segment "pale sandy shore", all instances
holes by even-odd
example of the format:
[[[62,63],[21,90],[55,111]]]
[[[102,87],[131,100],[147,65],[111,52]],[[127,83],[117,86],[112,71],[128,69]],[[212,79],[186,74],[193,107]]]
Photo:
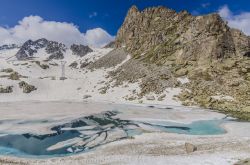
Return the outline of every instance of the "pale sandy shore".
[[[231,165],[241,159],[244,159],[250,156],[250,123],[238,122],[233,121],[223,125],[227,132],[226,134],[218,135],[189,135],[161,132],[145,133],[138,135],[131,139],[127,139],[103,145],[92,151],[72,156],[46,159],[36,159],[0,156],[0,164],[40,164],[44,165],[53,164],[67,164],[71,165],[92,164],[152,164],[156,165],[161,164],[181,165],[185,164],[200,165]],[[16,102],[12,103],[0,103],[0,112],[1,120],[10,121],[14,121],[33,120],[33,121],[46,119],[52,121],[50,124],[35,124],[25,125],[17,127],[14,122],[0,124],[0,132],[13,133],[21,133],[26,132],[44,134],[50,132],[51,124],[55,125],[62,122],[69,121],[78,117],[110,110],[119,109],[127,113],[118,114],[120,118],[129,119],[152,119],[164,121],[174,121],[180,123],[188,123],[199,120],[205,120],[220,119],[225,117],[225,115],[209,111],[196,108],[191,109],[186,107],[172,107],[173,109],[155,109],[132,105],[124,105],[100,103],[62,102]],[[197,146],[198,150],[190,154],[187,154],[184,145],[187,141]]]

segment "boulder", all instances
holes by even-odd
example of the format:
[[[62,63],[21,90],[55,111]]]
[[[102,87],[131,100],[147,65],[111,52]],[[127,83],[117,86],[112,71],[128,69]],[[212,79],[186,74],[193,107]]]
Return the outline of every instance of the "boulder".
[[[147,96],[146,98],[147,100],[151,100],[151,101],[155,100],[155,97],[153,96]]]
[[[13,88],[12,86],[6,86],[8,87],[3,88],[5,87],[0,87],[0,93],[12,93],[13,91],[12,87]]]
[[[74,62],[73,62],[68,66],[72,68],[77,68],[78,64],[76,61]]]
[[[2,69],[1,72],[10,73],[14,72],[15,71],[11,68],[6,68],[8,69]]]
[[[234,164],[235,165],[250,165],[250,159],[244,159],[246,160],[242,160]]]
[[[49,67],[49,65],[45,64],[41,64],[40,61],[39,61],[34,62],[40,67],[43,69],[48,69]]]
[[[35,90],[37,90],[37,88],[35,86],[31,85],[30,85],[27,83],[23,81],[19,82],[19,87],[23,89],[23,93],[30,93]]]
[[[14,72],[10,74],[9,79],[14,80],[19,80],[20,79],[20,75],[16,72]]]
[[[166,94],[163,94],[159,96],[157,100],[159,101],[163,101],[166,96]]]
[[[187,69],[183,68],[180,69],[175,72],[175,73],[177,77],[179,77],[187,75],[188,71]]]
[[[93,96],[89,95],[85,95],[84,94],[83,99],[87,99]]]
[[[194,145],[190,143],[185,143],[185,147],[186,151],[188,154],[193,152],[197,151],[197,147]]]

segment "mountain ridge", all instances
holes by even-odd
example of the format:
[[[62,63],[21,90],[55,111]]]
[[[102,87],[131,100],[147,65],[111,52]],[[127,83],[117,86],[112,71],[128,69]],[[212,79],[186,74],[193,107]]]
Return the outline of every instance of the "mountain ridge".
[[[145,66],[148,65],[155,65],[159,67],[168,67],[171,77],[178,78],[183,77],[187,78],[191,81],[184,85],[173,83],[182,88],[182,92],[178,97],[184,105],[198,105],[207,108],[219,110],[228,113],[232,113],[243,118],[249,119],[250,115],[250,61],[249,57],[250,51],[250,37],[239,30],[230,28],[224,20],[216,13],[200,16],[193,16],[186,11],[182,11],[178,13],[165,7],[157,7],[147,8],[140,12],[136,6],[132,6],[128,12],[123,24],[118,31],[114,47],[119,48],[123,47],[133,58],[120,68],[121,71],[116,73],[121,75],[124,71],[130,69],[132,63],[140,63]],[[147,89],[152,89],[158,91],[164,91],[165,88],[160,77],[151,78],[141,85]],[[134,74],[141,71],[134,66]],[[158,71],[155,70],[150,74],[157,75]],[[234,99],[224,99],[228,96]],[[119,81],[120,77],[114,76]]]
[[[210,14],[202,16],[193,16],[186,11],[182,11],[178,13],[173,10],[163,7],[159,7],[147,8],[140,12],[136,6],[132,6],[127,15],[122,26],[117,33],[116,42],[116,47],[126,46],[126,50],[136,57],[145,59],[144,61],[158,62],[160,64],[164,63],[164,57],[160,56],[163,54],[170,56],[180,57],[179,61],[191,60],[193,57],[196,61],[199,57],[199,53],[203,57],[208,53],[207,58],[213,57],[216,58],[226,58],[231,56],[234,54],[238,56],[242,54],[250,53],[250,42],[249,37],[245,36],[242,32],[229,28],[226,23],[217,13]],[[159,56],[153,56],[149,51],[157,52]],[[234,46],[235,43],[239,45],[246,45],[238,50],[238,46]],[[206,47],[206,50],[199,51],[200,49]],[[140,57],[143,52],[143,57]],[[240,38],[238,41],[236,37]],[[190,47],[194,47],[191,50]],[[177,48],[178,52],[175,52]],[[184,51],[184,53],[179,51]]]
[[[42,39],[34,40],[36,41],[29,40],[24,43],[20,47],[19,51],[15,55],[18,60],[24,60],[29,58],[33,58],[36,53],[38,53],[39,50],[44,49],[45,49],[45,53],[49,55],[48,57],[48,61],[49,60],[55,59],[60,60],[64,59],[64,55],[67,49],[69,49],[71,50],[73,55],[76,55],[81,57],[87,54],[88,53],[93,52],[93,50],[87,46],[81,45],[82,44],[76,45],[78,44],[73,44],[68,48],[62,43],[61,43],[54,41],[50,41],[44,38],[40,38]]]

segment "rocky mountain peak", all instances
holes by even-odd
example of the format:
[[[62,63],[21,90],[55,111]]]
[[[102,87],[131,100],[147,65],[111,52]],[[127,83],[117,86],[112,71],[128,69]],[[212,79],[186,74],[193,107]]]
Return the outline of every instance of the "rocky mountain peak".
[[[133,5],[129,10],[127,15],[129,16],[127,17],[136,17],[140,12],[137,7],[138,6]]]
[[[248,53],[250,51],[249,42],[249,36],[235,34],[235,31],[228,27],[227,23],[216,13],[202,16],[193,16],[186,11],[182,11],[178,13],[175,11],[162,6],[158,7],[147,8],[140,12],[134,5],[128,12],[124,22],[117,34],[115,45],[117,47],[121,47],[125,46],[127,51],[131,53],[134,57],[144,60],[142,61],[153,62],[159,64],[169,64],[169,61],[174,61],[178,63],[184,63],[187,61],[195,61],[201,65],[210,61],[217,60],[235,56],[241,56]]]
[[[224,20],[216,13],[199,16],[194,16],[186,11],[177,12],[162,6],[147,8],[142,11],[138,11],[135,7],[131,8],[117,34],[115,42],[115,49],[123,48],[132,55],[131,59],[125,63],[118,69],[113,74],[118,83],[123,81],[134,82],[140,79],[141,95],[147,94],[151,92],[160,93],[164,91],[167,87],[173,87],[180,86],[184,89],[178,97],[185,105],[199,105],[203,107],[235,113],[240,110],[244,111],[250,107],[250,57],[250,38],[239,30],[230,28]],[[178,84],[175,78],[186,78],[190,81],[186,84]],[[228,100],[214,99],[214,96],[231,96],[234,100]],[[239,116],[242,118],[250,118],[248,113]]]
[[[29,58],[33,58],[34,54],[37,53],[40,49],[44,48],[46,52],[46,53],[50,54],[49,59],[64,59],[63,52],[65,52],[66,48],[64,44],[56,42],[57,41],[50,41],[46,40],[48,39],[42,38],[35,41],[29,40],[24,43],[19,50],[16,55],[17,59],[22,60]]]

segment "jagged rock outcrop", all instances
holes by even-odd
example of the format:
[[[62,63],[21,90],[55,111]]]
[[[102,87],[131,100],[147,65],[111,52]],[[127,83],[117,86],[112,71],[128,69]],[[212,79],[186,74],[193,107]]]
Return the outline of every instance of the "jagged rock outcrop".
[[[88,47],[90,46],[86,46],[79,44],[81,45],[72,44],[70,48],[73,54],[78,56],[82,57],[91,52],[92,52],[94,51],[90,48]]]
[[[156,91],[159,93],[165,89],[168,85],[163,85],[170,80],[175,87],[179,84],[173,83],[175,78],[183,76],[190,78],[190,82],[184,85],[178,85],[186,92],[179,97],[185,105],[199,105],[208,108],[221,110],[227,113],[236,114],[239,118],[250,119],[250,113],[242,113],[242,109],[250,105],[250,38],[239,30],[230,28],[224,20],[217,13],[200,16],[193,16],[186,11],[182,11],[178,13],[173,10],[163,7],[154,7],[139,11],[134,5],[128,12],[127,16],[123,24],[119,30],[115,42],[115,48],[124,48],[128,53],[132,55],[132,58],[117,69],[113,77],[118,81],[127,81],[134,82],[132,80],[149,78],[139,85],[149,90],[142,90],[145,94],[149,92]],[[162,79],[159,73],[160,68],[164,68],[168,78]],[[229,96],[233,98],[229,100],[217,99],[213,99],[213,96]],[[143,73],[141,67],[144,67],[145,73],[149,73],[152,75],[145,74],[144,77],[138,75]],[[155,69],[150,69],[153,65]],[[122,80],[118,75],[122,75]],[[132,72],[129,68],[133,68]]]
[[[31,85],[30,85],[24,81],[20,81],[22,82],[19,82],[19,86],[22,90],[23,88],[23,93],[30,93],[35,90],[37,90],[37,89],[35,86]]]
[[[34,57],[34,54],[37,53],[39,49],[45,48],[46,54],[47,52],[50,56],[49,55],[48,59],[64,59],[63,52],[65,52],[66,48],[64,44],[53,41],[49,41],[46,39],[42,38],[35,41],[29,40],[24,43],[21,47],[19,51],[17,52],[16,57],[19,60],[23,60]]]
[[[201,65],[209,63],[215,60],[231,57],[247,55],[250,51],[249,38],[239,31],[234,29],[230,29],[218,14],[211,14],[203,16],[193,16],[187,12],[183,11],[178,13],[173,10],[163,7],[158,7],[148,8],[140,12],[134,5],[129,11],[127,16],[122,26],[118,32],[115,45],[118,47],[126,46],[127,51],[133,54],[133,56],[141,59],[144,61],[152,62],[160,64],[169,64],[171,60],[181,64],[187,61],[196,61]]]
[[[48,54],[50,54],[49,58],[48,58],[49,60],[54,59],[63,59],[64,57],[63,53],[66,51],[66,48],[64,44],[53,41],[49,41],[47,47],[45,49]]]

